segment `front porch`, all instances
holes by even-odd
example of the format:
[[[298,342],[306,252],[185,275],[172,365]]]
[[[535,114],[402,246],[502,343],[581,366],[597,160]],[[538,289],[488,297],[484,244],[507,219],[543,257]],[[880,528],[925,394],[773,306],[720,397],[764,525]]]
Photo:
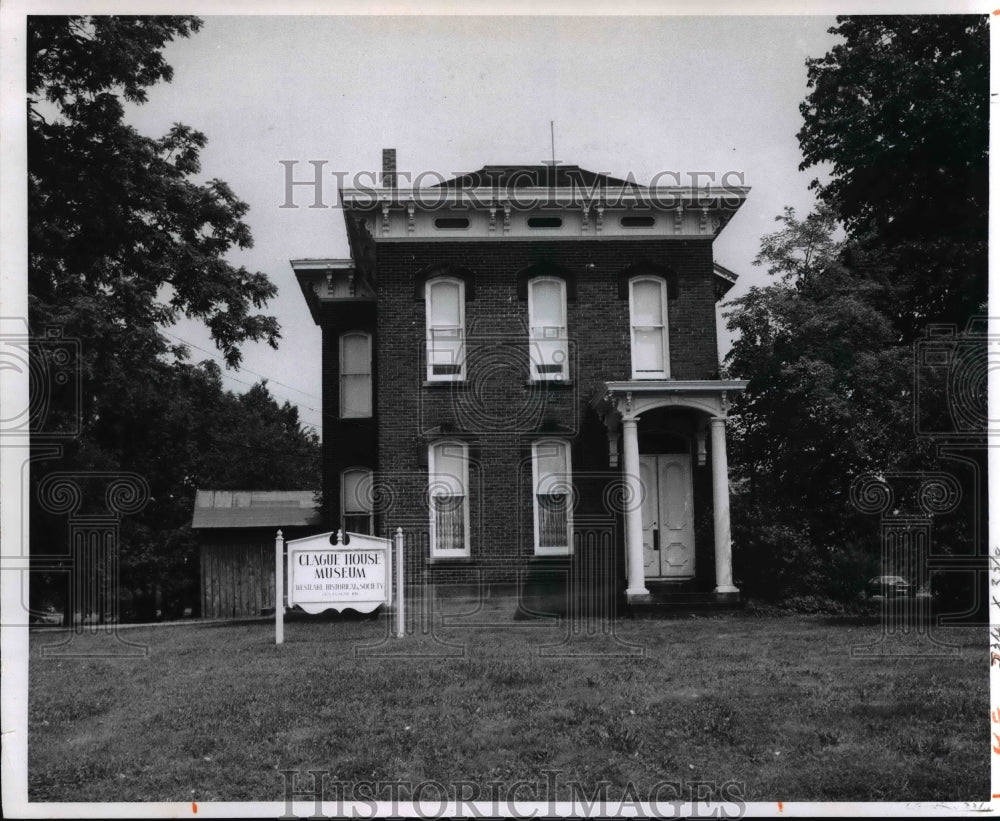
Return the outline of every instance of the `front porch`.
[[[733,584],[729,505],[729,491],[725,425],[729,392],[745,390],[745,380],[633,380],[606,382],[591,402],[607,429],[610,467],[620,466],[625,487],[621,513],[624,521],[625,597],[631,611],[661,609],[664,604],[733,606],[739,602],[739,589]]]

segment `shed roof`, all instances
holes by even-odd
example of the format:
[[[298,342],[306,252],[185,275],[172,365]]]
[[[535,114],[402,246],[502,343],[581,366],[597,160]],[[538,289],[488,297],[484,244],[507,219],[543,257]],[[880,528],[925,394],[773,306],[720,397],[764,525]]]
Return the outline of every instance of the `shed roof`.
[[[316,492],[311,490],[291,491],[197,490],[191,528],[243,528],[307,526],[320,524],[321,518],[316,499]]]

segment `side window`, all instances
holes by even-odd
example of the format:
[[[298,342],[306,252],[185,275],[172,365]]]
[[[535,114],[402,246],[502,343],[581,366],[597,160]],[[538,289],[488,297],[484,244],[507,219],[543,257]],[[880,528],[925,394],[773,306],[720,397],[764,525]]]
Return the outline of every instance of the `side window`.
[[[371,335],[363,332],[350,332],[340,336],[340,418],[366,418],[372,416]]]
[[[665,281],[657,277],[642,277],[631,280],[629,284],[631,339],[632,379],[669,379],[669,360]]]
[[[564,280],[548,277],[530,279],[528,286],[530,372],[532,380],[569,380],[569,369],[567,327],[566,286]]]
[[[465,313],[464,284],[460,279],[438,278],[426,282],[426,317],[427,381],[459,381],[465,379]]]
[[[571,552],[572,538],[571,508],[572,504],[572,478],[570,460],[570,449],[567,442],[560,440],[541,440],[533,444],[532,456],[534,524],[536,554],[567,554]]]
[[[468,447],[462,442],[438,442],[430,446],[428,464],[428,486],[430,517],[430,540],[432,556],[470,556],[469,544]]]
[[[372,471],[364,468],[354,468],[343,471],[341,475],[341,505],[342,527],[345,532],[373,535],[372,486]]]

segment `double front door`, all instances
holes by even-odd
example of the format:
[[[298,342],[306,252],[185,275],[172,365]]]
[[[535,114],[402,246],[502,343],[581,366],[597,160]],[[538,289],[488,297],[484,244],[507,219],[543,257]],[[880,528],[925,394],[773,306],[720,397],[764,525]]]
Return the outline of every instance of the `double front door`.
[[[682,579],[693,577],[695,572],[695,551],[691,459],[689,454],[672,454],[640,455],[640,476],[643,488],[642,516],[645,575],[647,579],[663,578]]]

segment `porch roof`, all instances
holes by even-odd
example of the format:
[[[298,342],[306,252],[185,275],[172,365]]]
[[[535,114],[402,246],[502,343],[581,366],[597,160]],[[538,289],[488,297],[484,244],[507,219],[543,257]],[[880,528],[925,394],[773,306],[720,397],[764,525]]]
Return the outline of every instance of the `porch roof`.
[[[664,380],[631,380],[609,381],[604,383],[605,393],[660,393],[683,392],[714,392],[741,391],[746,388],[749,380],[677,380],[668,379]]]
[[[616,412],[626,418],[634,418],[645,411],[668,406],[686,407],[714,415],[724,416],[728,407],[727,393],[745,390],[748,380],[682,380],[666,379],[662,380],[621,380],[607,381],[592,395],[591,404],[606,423],[612,418],[609,414]]]

